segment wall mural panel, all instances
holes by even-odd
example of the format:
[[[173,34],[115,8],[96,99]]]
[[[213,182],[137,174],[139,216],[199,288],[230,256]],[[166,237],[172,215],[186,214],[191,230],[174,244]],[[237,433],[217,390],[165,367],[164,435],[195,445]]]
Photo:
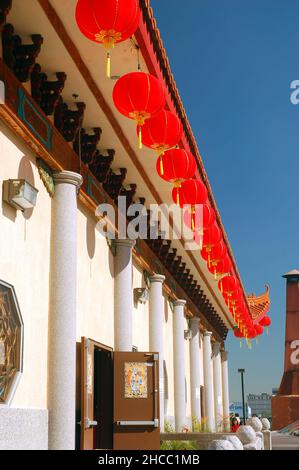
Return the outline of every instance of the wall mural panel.
[[[127,362],[129,363],[125,363],[124,374],[125,372],[125,397],[130,399],[135,398],[143,399],[141,398],[148,398],[148,389],[147,364],[145,363]]]

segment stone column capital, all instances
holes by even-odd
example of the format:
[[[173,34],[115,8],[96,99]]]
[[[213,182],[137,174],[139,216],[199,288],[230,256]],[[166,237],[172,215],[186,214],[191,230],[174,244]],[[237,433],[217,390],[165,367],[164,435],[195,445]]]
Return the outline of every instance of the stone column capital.
[[[157,274],[153,274],[153,275],[149,277],[150,283],[159,283],[163,284],[163,283],[165,280],[165,276],[163,275]]]
[[[208,331],[204,331],[203,334],[204,337],[211,337],[212,336],[212,332]]]
[[[58,172],[54,172],[53,174],[53,178],[55,185],[62,184],[68,184],[73,185],[79,190],[83,182],[83,179],[81,175],[77,173],[70,171],[62,171]]]
[[[174,308],[179,307],[185,307],[186,305],[186,300],[180,299],[176,300],[173,303]]]
[[[228,353],[229,355],[228,351],[221,351],[221,358],[222,362],[224,362],[228,360]]]
[[[117,246],[115,247],[120,246],[127,247],[133,249],[136,243],[136,241],[135,240],[127,239],[116,239],[112,242]]]

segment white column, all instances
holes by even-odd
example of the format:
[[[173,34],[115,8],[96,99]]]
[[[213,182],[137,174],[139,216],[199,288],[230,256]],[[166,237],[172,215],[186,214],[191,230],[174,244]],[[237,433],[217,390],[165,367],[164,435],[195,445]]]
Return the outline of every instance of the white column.
[[[222,377],[222,386],[223,408],[224,428],[225,432],[230,430],[229,409],[229,391],[228,370],[228,352],[226,351],[222,351],[221,353]]]
[[[75,446],[75,410],[76,388],[76,297],[77,275],[77,192],[82,183],[82,177],[78,174],[66,171],[54,174],[55,192],[52,203],[51,238],[50,298],[49,303],[49,333],[48,356],[48,398],[49,420],[49,450],[73,450]]]
[[[116,249],[115,257],[114,288],[114,345],[115,351],[132,351],[132,323],[133,301],[132,259],[132,249],[135,245],[135,241],[127,239],[120,239],[114,241]]]
[[[204,377],[204,390],[205,402],[206,422],[206,426],[208,431],[213,432],[215,431],[214,408],[213,385],[213,379],[212,356],[211,340],[212,332],[205,331],[203,337],[203,355]]]
[[[213,346],[213,367],[214,389],[214,407],[216,431],[222,431],[223,427],[223,415],[222,394],[222,389],[221,366],[221,360],[220,347],[221,347],[220,343],[216,342]]]
[[[191,394],[191,411],[192,419],[194,419],[200,423],[201,419],[200,392],[200,360],[199,337],[200,336],[199,329],[199,318],[194,317],[190,321],[191,334],[190,345],[190,372]]]
[[[185,384],[185,360],[184,318],[184,309],[186,304],[186,300],[178,300],[174,302],[173,323],[173,355],[174,377],[174,394],[175,416],[175,428],[177,432],[181,432],[183,427],[186,425],[186,407]]]
[[[160,405],[160,428],[163,433],[164,427],[164,304],[163,291],[162,289],[165,276],[157,274],[150,277],[149,304],[149,346],[150,352],[159,352],[159,383]]]

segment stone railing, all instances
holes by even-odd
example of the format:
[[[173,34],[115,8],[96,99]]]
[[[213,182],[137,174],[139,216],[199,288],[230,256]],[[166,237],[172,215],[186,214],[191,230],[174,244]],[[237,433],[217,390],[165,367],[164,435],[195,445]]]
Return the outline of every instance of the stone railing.
[[[208,450],[211,445],[214,441],[223,441],[223,439],[229,440],[235,444],[239,441],[241,445],[242,435],[241,433],[220,433],[189,432],[185,433],[161,433],[161,442],[170,441],[191,441],[196,443],[197,450]],[[267,430],[263,430],[261,433],[260,438],[262,440],[260,448],[256,448],[245,441],[244,442],[244,450],[272,450],[272,440],[271,431]],[[250,426],[246,426],[247,429]]]
[[[195,432],[189,432],[185,433],[161,433],[161,441],[188,441],[197,442],[197,450],[208,450],[209,446],[213,440],[221,439],[221,438],[225,434],[221,433],[209,433],[199,432],[201,433]],[[235,436],[235,434],[231,433],[225,433],[228,435]]]

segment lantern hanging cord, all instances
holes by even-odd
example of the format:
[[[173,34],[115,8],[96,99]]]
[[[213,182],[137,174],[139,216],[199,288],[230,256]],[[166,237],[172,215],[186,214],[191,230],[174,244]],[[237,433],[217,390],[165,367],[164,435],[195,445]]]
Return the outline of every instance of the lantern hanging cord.
[[[131,41],[131,42],[133,46],[137,53],[137,69],[138,71],[142,71],[140,60],[140,48],[138,44],[134,41],[132,37],[131,38],[130,37]]]

